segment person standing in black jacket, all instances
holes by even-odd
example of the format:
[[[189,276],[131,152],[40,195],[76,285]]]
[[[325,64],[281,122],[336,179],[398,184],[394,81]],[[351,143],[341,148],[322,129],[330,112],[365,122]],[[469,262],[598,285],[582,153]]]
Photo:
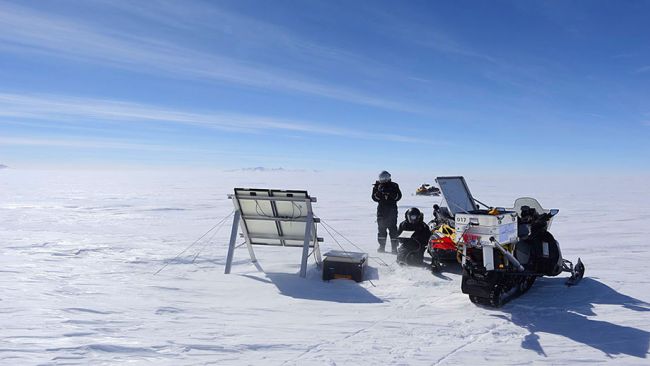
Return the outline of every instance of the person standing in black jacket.
[[[431,236],[431,231],[428,225],[424,221],[424,215],[418,208],[412,207],[407,210],[405,214],[405,220],[399,224],[398,235],[400,235],[405,231],[412,231],[413,233],[409,238],[399,238],[401,244],[397,254],[397,262],[401,264],[413,265],[415,266],[423,264],[424,254]]]
[[[385,248],[387,240],[387,232],[390,237],[392,252],[396,254],[398,245],[397,236],[397,217],[398,213],[397,202],[402,198],[402,194],[397,183],[391,181],[391,176],[387,171],[383,171],[379,174],[379,178],[375,183],[373,187],[372,196],[373,201],[378,202],[377,211],[378,239],[379,247],[377,252],[385,252]]]

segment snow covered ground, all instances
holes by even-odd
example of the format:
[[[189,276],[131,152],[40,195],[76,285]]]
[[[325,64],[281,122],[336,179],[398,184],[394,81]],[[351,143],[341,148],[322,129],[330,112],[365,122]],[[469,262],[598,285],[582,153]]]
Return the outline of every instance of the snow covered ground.
[[[522,178],[466,177],[473,194],[484,202],[507,207],[516,197],[528,195],[538,198],[543,206],[560,208],[552,230],[569,260],[581,256],[587,267],[586,277],[578,287],[566,288],[562,278],[540,279],[529,293],[496,310],[475,306],[460,291],[460,277],[456,270],[436,277],[422,269],[397,267],[391,254],[376,255],[374,205],[369,196],[374,174],[275,171],[202,173],[194,172],[135,172],[25,171],[5,169],[0,176],[0,365],[57,364],[114,364],[129,361],[136,364],[299,365],[424,365],[491,364],[498,365],[547,364],[551,365],[598,364],[647,365],[650,339],[650,283],[647,272],[650,261],[650,185],[643,179],[560,178],[530,184]],[[261,271],[249,262],[245,248],[236,251],[232,275],[223,275],[229,222],[209,241],[197,243],[175,260],[175,256],[233,209],[226,196],[235,186],[307,189],[319,199],[314,211],[324,220],[375,257],[370,263],[370,280],[359,284],[344,280],[323,282],[312,260],[307,280],[298,277],[300,249],[256,247]],[[428,220],[435,198],[409,195],[418,185],[434,178],[393,174],[405,193],[399,213],[411,206],[423,208]],[[339,248],[322,228],[318,233],[325,238],[323,251]]]

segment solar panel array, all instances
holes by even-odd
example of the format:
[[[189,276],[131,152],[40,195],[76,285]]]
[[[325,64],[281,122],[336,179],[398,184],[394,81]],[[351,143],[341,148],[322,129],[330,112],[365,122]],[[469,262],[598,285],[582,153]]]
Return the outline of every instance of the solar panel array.
[[[242,226],[252,245],[269,245],[303,247],[304,237],[308,215],[311,210],[311,199],[306,191],[267,189],[249,189],[235,188],[235,195],[242,217]],[[316,237],[316,224],[312,223],[312,235]],[[314,241],[310,240],[310,247],[314,247]]]
[[[320,220],[315,217],[312,208],[312,203],[317,201],[314,197],[310,197],[307,191],[294,190],[235,188],[233,195],[229,195],[235,207],[235,213],[226,263],[225,274],[230,272],[234,252],[238,225],[241,230],[248,248],[252,262],[257,262],[252,245],[259,245],[293,247],[303,247],[300,275],[305,278],[309,248],[314,248],[313,250],[317,263],[321,262],[318,242],[323,240],[317,236],[317,224]]]

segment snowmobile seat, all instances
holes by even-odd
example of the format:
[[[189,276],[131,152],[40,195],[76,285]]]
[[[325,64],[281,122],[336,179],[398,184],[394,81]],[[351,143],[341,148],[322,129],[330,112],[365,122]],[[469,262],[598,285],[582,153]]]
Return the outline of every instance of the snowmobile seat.
[[[434,209],[433,213],[435,225],[438,226],[447,225],[453,228],[455,225],[455,221],[454,217],[451,213],[447,207],[441,207],[437,205],[434,205]]]

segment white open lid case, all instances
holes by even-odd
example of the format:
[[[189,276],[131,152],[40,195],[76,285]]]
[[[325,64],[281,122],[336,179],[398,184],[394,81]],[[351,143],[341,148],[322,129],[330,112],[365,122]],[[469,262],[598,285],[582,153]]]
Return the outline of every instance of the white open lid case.
[[[450,177],[437,177],[436,181],[442,193],[444,204],[454,216],[458,213],[469,213],[478,209],[473,197],[463,177],[461,176],[454,176]]]

